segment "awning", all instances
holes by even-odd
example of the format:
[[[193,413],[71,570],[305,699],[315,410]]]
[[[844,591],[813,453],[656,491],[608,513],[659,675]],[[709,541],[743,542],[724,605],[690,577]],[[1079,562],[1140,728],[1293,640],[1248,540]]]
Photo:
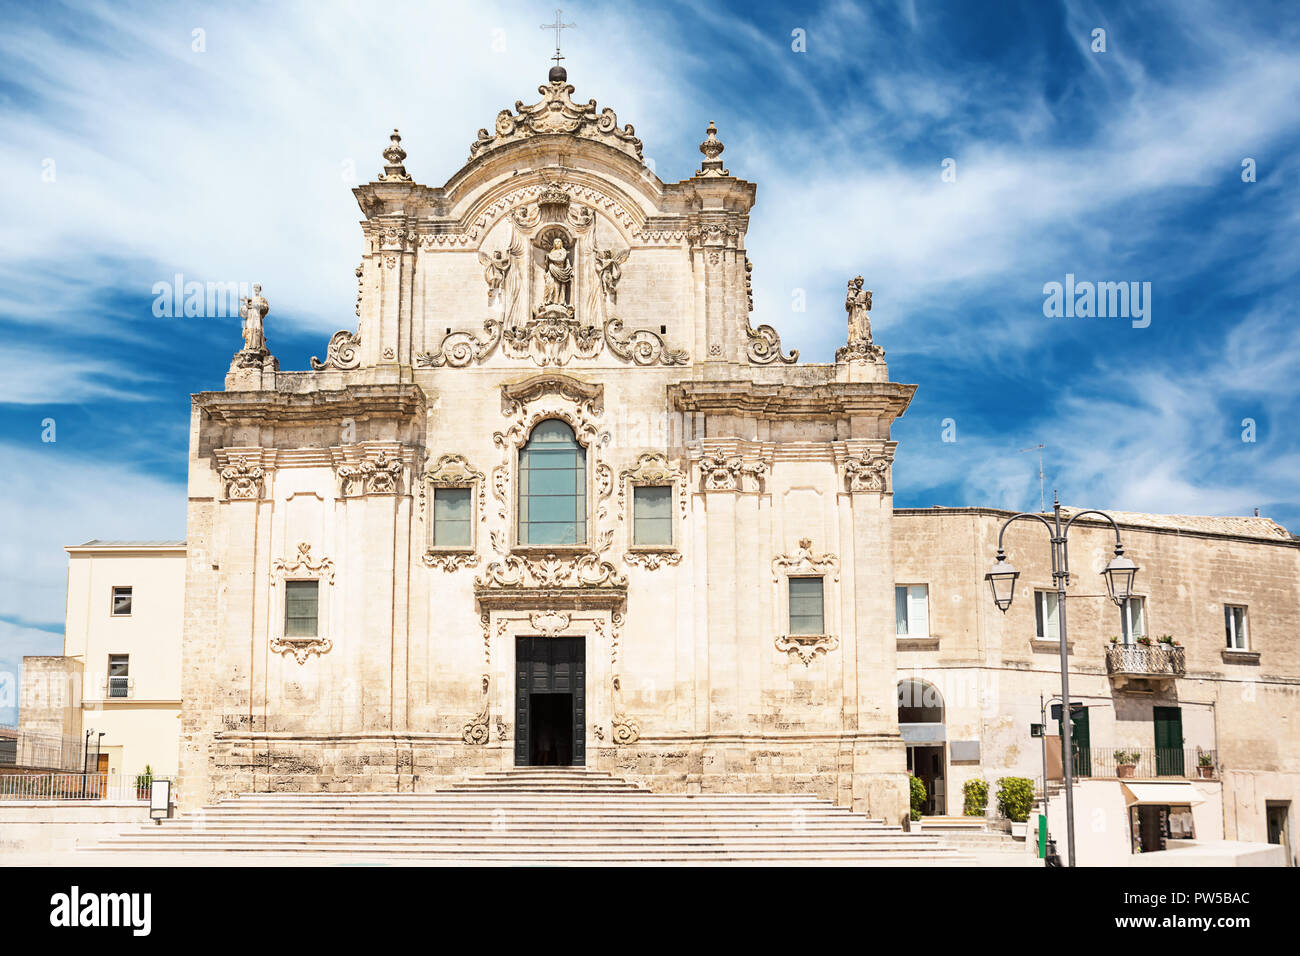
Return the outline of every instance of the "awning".
[[[1122,786],[1126,796],[1126,802],[1130,804],[1162,804],[1166,805],[1185,804],[1199,804],[1206,801],[1206,797],[1191,784],[1184,782],[1174,782],[1170,783],[1154,782],[1131,783],[1123,781]]]

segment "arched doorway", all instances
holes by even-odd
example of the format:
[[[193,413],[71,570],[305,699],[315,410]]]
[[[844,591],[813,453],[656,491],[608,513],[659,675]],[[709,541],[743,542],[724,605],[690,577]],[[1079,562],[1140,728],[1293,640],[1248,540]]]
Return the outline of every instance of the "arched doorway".
[[[927,795],[922,811],[924,815],[945,815],[947,810],[946,767],[946,730],[944,722],[944,705],[942,696],[933,684],[917,678],[907,678],[898,683],[898,720],[901,734],[906,745],[908,771],[918,777],[925,784]]]

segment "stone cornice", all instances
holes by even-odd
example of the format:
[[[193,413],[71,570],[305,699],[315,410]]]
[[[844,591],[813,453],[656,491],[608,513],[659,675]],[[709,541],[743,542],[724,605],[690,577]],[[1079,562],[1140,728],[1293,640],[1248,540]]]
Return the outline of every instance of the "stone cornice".
[[[420,386],[407,383],[351,385],[339,389],[298,393],[259,391],[237,391],[203,392],[192,395],[192,403],[216,420],[229,424],[276,423],[315,423],[342,418],[407,418],[422,415],[427,403],[425,392]]]
[[[812,385],[765,384],[750,381],[691,381],[668,385],[669,404],[677,411],[753,415],[769,418],[821,419],[859,416],[898,418],[906,410],[917,386],[891,382],[835,383]]]

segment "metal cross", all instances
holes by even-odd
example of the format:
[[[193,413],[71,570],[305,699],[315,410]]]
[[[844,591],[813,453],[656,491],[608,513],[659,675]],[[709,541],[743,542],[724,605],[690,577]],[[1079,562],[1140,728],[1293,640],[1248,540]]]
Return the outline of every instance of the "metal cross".
[[[562,22],[562,10],[558,8],[556,10],[555,22],[552,24],[542,24],[540,29],[554,30],[556,35],[556,54],[552,57],[558,66],[560,61],[564,58],[561,54],[560,49],[560,42],[561,30],[567,28],[575,28],[577,23],[568,23],[566,24]]]

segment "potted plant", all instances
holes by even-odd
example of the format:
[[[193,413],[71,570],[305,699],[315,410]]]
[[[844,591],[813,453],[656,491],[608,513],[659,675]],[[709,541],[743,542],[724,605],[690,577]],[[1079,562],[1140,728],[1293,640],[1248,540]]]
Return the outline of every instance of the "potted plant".
[[[1161,644],[1172,647],[1173,646],[1178,646],[1172,635],[1166,634],[1158,636],[1157,641]]]
[[[1023,839],[1026,834],[1026,822],[1033,805],[1034,795],[1034,785],[1030,779],[1021,777],[1005,777],[998,780],[999,791],[997,795],[999,810],[1011,823],[1011,830],[1013,837]]]
[[[988,799],[988,783],[982,779],[973,779],[965,782],[963,786],[964,801],[963,812],[964,816],[985,817]]]
[[[1112,636],[1110,639],[1110,644],[1113,646],[1118,645],[1119,641],[1119,636]]]
[[[923,808],[927,798],[927,792],[924,782],[914,775],[909,774],[910,802],[910,817],[913,822],[920,821]]]
[[[1137,644],[1147,647],[1151,646],[1152,642],[1149,636],[1144,635],[1137,638],[1136,641]]]
[[[1140,757],[1136,751],[1117,750],[1113,753],[1118,778],[1132,778],[1135,774],[1135,770]]]
[[[1211,753],[1200,751],[1198,754],[1198,773],[1200,778],[1209,779],[1213,777],[1214,769],[1214,759]]]
[[[136,792],[138,800],[144,800],[150,797],[152,782],[152,773],[151,766],[147,764],[143,772],[136,777],[135,782]]]

